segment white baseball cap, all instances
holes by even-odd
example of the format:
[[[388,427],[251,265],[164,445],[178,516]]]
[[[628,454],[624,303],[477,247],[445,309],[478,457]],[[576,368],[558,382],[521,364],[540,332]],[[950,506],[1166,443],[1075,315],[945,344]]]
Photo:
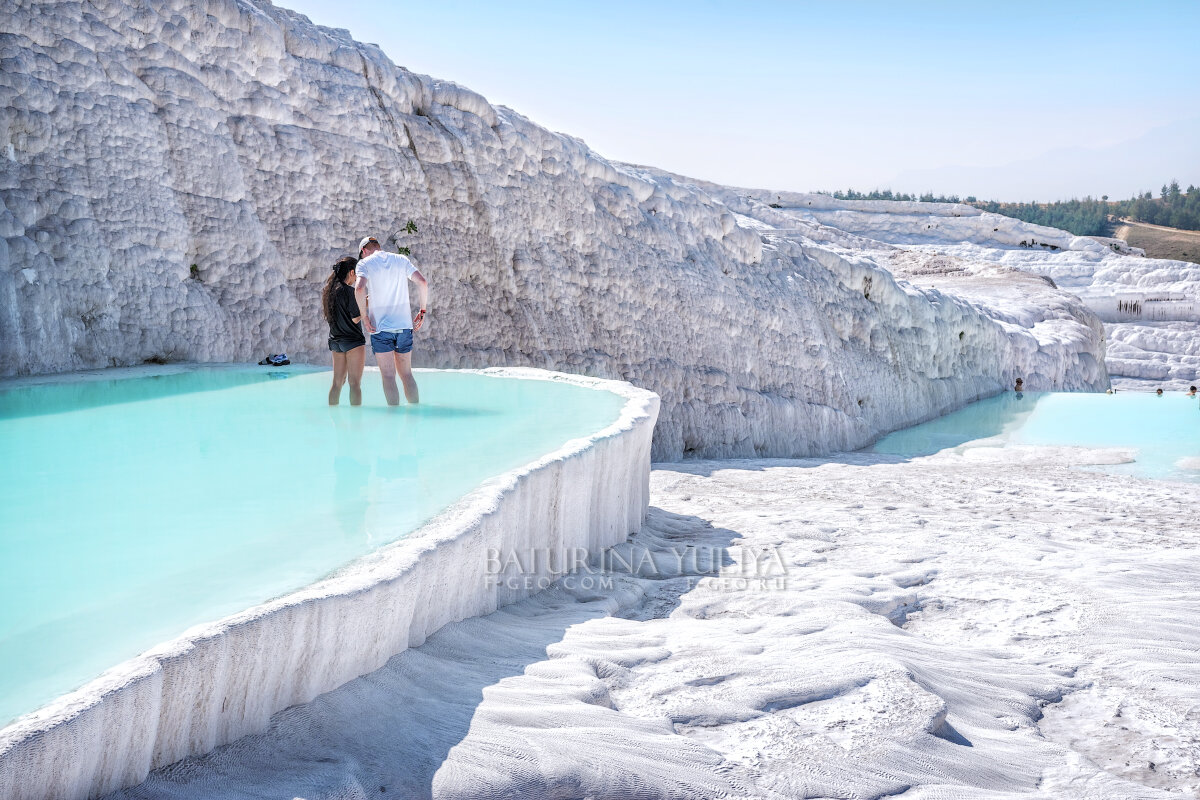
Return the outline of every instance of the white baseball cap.
[[[370,243],[379,244],[378,240],[372,236],[365,236],[360,242],[359,249],[360,255],[365,247]]]

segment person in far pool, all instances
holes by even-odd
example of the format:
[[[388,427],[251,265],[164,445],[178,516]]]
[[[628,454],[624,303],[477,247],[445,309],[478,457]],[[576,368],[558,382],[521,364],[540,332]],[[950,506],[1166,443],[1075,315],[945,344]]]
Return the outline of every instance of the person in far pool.
[[[355,294],[360,308],[364,309],[363,321],[377,359],[387,404],[394,406],[399,404],[399,393],[395,377],[400,377],[408,404],[419,403],[418,387],[411,371],[411,356],[414,332],[420,330],[427,314],[428,286],[426,279],[406,256],[383,251],[377,239],[368,235],[360,241]],[[419,291],[419,310],[414,319],[411,310],[408,285],[410,280],[417,284]]]
[[[1197,397],[1197,388],[1195,385],[1191,385],[1188,392],[1186,395],[1188,397],[1193,397],[1191,398]]]
[[[1156,391],[1156,396],[1162,397],[1164,393],[1162,388],[1158,388]]]
[[[364,369],[366,340],[359,325],[361,315],[353,287],[357,277],[356,272],[357,258],[346,256],[336,262],[322,292],[322,306],[325,318],[329,325],[328,345],[332,355],[333,369],[333,379],[328,398],[329,405],[339,405],[342,385],[348,381],[350,386],[350,405],[355,406],[361,405],[361,380]]]

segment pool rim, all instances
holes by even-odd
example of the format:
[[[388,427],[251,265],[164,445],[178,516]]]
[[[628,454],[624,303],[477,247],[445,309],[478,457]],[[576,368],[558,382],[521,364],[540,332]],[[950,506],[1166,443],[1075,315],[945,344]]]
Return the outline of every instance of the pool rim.
[[[571,438],[554,450],[481,482],[417,529],[335,569],[310,584],[212,621],[193,625],[176,636],[112,666],[93,679],[0,728],[0,767],[8,754],[26,742],[70,722],[134,684],[163,670],[163,662],[185,656],[200,644],[222,637],[237,627],[254,624],[307,603],[336,596],[345,597],[366,593],[383,583],[398,578],[424,554],[463,535],[473,524],[493,511],[522,478],[549,465],[583,453],[603,440],[615,438],[658,416],[659,395],[623,381],[524,367],[492,367],[476,369],[415,368],[414,373],[447,373],[474,374],[493,378],[547,381],[609,392],[625,399],[614,420],[588,436]],[[256,365],[231,363],[188,363],[184,364],[150,365],[17,378],[0,381],[0,390],[24,386],[92,380],[148,377],[206,369],[249,369]],[[296,373],[330,371],[328,367],[296,364]],[[378,367],[367,367],[365,371],[378,373]]]

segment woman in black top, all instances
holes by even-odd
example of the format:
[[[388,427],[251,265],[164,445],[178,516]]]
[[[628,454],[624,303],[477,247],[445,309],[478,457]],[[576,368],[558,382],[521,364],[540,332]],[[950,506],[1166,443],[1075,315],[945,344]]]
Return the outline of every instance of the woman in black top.
[[[365,338],[359,325],[361,314],[358,308],[353,287],[356,281],[355,269],[358,259],[347,255],[336,262],[322,292],[322,306],[330,331],[328,343],[333,363],[333,382],[329,394],[329,405],[337,405],[340,400],[341,387],[348,379],[350,386],[350,402],[352,406],[361,405],[361,381],[365,360]]]

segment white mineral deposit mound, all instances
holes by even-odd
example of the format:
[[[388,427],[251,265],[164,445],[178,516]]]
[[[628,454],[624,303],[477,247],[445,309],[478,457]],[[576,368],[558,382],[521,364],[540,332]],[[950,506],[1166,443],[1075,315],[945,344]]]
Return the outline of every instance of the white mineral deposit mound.
[[[1119,385],[1149,389],[1148,382],[1177,390],[1196,383],[1200,373],[1200,265],[1187,262],[1145,258],[1143,252],[1118,240],[1076,236],[1061,230],[1039,226],[958,204],[875,201],[840,201],[824,195],[759,192],[742,192],[750,203],[772,202],[780,206],[775,224],[822,225],[900,247],[905,253],[894,262],[894,271],[922,285],[955,286],[959,277],[983,269],[1017,269],[1050,278],[1058,288],[1077,294],[1105,323],[1108,369]],[[910,267],[914,259],[926,268],[913,274]]]
[[[863,446],[879,435],[1005,388],[1021,375],[1030,389],[1102,389],[1108,386],[1099,321],[1077,299],[1017,273],[992,271],[939,292],[893,279],[892,248],[824,228],[796,236],[794,218],[726,189],[604,160],[577,139],[551,132],[459,85],[418,75],[394,65],[382,51],[261,0],[156,0],[135,5],[101,0],[82,5],[4,4],[0,126],[0,375],[50,372],[161,360],[244,361],[281,351],[319,362],[328,358],[317,295],[331,263],[369,231],[410,249],[432,283],[431,320],[415,351],[417,364],[445,367],[529,365],[628,380],[663,397],[654,457],[807,454]],[[402,232],[411,217],[420,232]]]

